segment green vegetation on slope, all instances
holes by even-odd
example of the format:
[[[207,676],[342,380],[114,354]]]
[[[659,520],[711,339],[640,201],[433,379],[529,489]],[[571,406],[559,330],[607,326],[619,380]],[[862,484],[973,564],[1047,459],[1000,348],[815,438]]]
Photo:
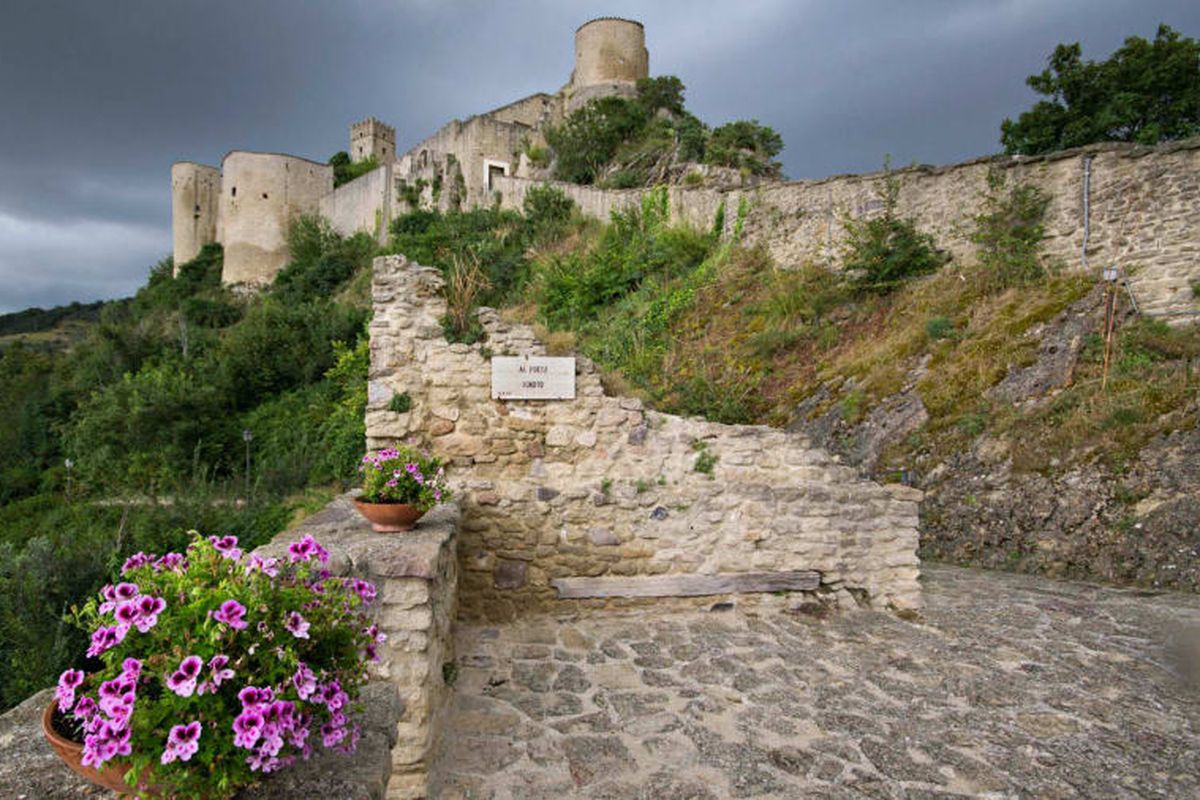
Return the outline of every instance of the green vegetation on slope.
[[[17,342],[0,350],[0,403],[13,410],[0,432],[0,709],[45,686],[82,651],[79,632],[60,622],[63,611],[110,579],[126,556],[139,550],[160,552],[185,546],[188,530],[237,535],[251,548],[283,528],[291,518],[354,477],[363,444],[368,350],[365,332],[368,310],[362,285],[376,248],[369,236],[339,237],[318,220],[302,219],[291,230],[293,258],[270,291],[239,298],[220,284],[222,251],[211,245],[174,274],[170,260],[159,263],[133,299],[106,304],[85,338],[67,350],[41,350]],[[249,473],[243,430],[251,432]]]
[[[576,183],[603,185],[608,188],[629,188],[666,182],[672,166],[682,163],[703,163],[738,169],[742,174],[779,177],[782,165],[774,159],[783,148],[782,138],[772,129],[753,120],[739,120],[711,129],[684,108],[684,84],[673,75],[638,80],[636,97],[606,97],[595,99],[568,115],[562,124],[549,130],[546,137],[553,154],[553,174],[556,179]],[[530,148],[531,156],[545,161],[546,155]]]

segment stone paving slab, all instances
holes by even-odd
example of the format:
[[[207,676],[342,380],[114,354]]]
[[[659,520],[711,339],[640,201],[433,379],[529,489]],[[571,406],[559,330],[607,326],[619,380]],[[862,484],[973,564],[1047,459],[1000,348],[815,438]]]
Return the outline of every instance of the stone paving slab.
[[[882,612],[854,611],[823,617],[765,609],[754,611],[641,611],[573,618],[529,617],[507,626],[461,625],[457,637],[457,681],[430,796],[444,800],[536,800],[540,798],[715,800],[722,798],[1200,798],[1200,693],[1181,673],[1171,645],[1179,629],[1200,626],[1200,597],[1154,594],[937,566],[924,569],[925,616],[910,622]]]

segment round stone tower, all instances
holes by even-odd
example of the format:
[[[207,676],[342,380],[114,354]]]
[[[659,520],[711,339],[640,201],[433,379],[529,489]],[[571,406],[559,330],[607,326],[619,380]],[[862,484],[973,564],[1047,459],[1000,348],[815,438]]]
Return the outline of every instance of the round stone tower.
[[[226,155],[222,163],[223,178],[220,204],[221,239],[224,249],[222,281],[227,284],[241,283],[255,285],[269,284],[288,261],[287,233],[290,221],[301,214],[318,214],[320,198],[330,193],[333,187],[333,167],[298,157],[280,154],[233,151]]]
[[[573,110],[594,98],[610,95],[630,96],[634,94],[636,81],[649,75],[648,51],[645,46],[644,26],[639,22],[615,17],[605,17],[592,20],[580,26],[575,32],[575,64],[569,88],[568,110]]]
[[[196,257],[202,247],[217,240],[218,207],[221,188],[221,173],[217,168],[192,162],[176,162],[171,167],[173,258],[176,269]]]

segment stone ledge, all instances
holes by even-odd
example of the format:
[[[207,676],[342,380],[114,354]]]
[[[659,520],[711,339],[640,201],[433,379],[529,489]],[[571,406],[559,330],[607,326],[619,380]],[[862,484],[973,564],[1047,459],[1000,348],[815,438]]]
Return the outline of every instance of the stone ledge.
[[[344,494],[334,500],[321,511],[305,519],[297,526],[278,535],[268,544],[254,551],[262,555],[287,559],[287,546],[309,533],[330,552],[330,571],[336,575],[357,574],[365,577],[434,579],[437,575],[436,569],[438,556],[457,531],[460,515],[459,506],[452,504],[439,505],[421,518],[411,531],[397,534],[382,534],[374,532],[353,506],[352,494]]]

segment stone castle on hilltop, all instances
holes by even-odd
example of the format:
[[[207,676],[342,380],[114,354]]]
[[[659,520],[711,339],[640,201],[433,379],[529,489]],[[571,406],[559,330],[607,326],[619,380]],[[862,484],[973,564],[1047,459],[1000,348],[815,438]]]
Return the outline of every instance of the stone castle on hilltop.
[[[354,162],[375,158],[377,169],[335,189],[333,167],[293,155],[232,150],[218,168],[185,160],[172,165],[173,256],[176,265],[192,260],[206,243],[220,242],[224,248],[223,280],[227,283],[268,284],[288,260],[286,237],[289,221],[301,214],[320,214],[342,233],[370,231],[382,240],[393,217],[418,205],[445,210],[491,204],[496,178],[531,173],[525,150],[544,143],[545,127],[592,99],[612,95],[633,96],[637,80],[650,74],[643,24],[630,20],[607,17],[590,20],[575,31],[575,66],[569,81],[556,94],[538,93],[464,120],[454,120],[404,154],[397,153],[395,129],[372,116],[351,126],[349,155]]]
[[[844,220],[880,214],[883,185],[893,177],[902,183],[896,211],[928,233],[957,259],[974,259],[976,245],[968,235],[991,171],[1000,169],[1010,181],[1034,185],[1051,197],[1044,221],[1043,255],[1064,267],[1092,271],[1115,266],[1139,311],[1175,322],[1200,321],[1200,271],[1195,233],[1200,227],[1200,137],[1150,147],[1109,142],[1035,157],[988,156],[949,166],[915,166],[890,174],[841,175],[822,179],[728,184],[706,165],[684,165],[690,172],[669,187],[671,220],[707,230],[723,224],[722,234],[763,245],[780,265],[818,264],[837,269],[844,244]],[[454,120],[405,153],[397,152],[395,129],[372,116],[350,126],[350,158],[357,163],[373,158],[378,167],[335,189],[333,167],[291,155],[232,151],[219,168],[184,161],[172,165],[174,263],[189,262],[206,243],[223,244],[225,283],[268,284],[289,259],[285,235],[290,221],[300,214],[318,214],[342,235],[368,231],[383,243],[391,220],[418,207],[445,211],[495,205],[519,210],[528,191],[551,177],[545,155],[546,130],[593,98],[636,95],[636,82],[650,73],[643,26],[636,21],[607,17],[589,21],[575,31],[575,65],[569,81],[555,94],[538,93],[464,120]],[[644,189],[618,190],[556,182],[585,214],[606,220],[612,212],[639,203]]]

